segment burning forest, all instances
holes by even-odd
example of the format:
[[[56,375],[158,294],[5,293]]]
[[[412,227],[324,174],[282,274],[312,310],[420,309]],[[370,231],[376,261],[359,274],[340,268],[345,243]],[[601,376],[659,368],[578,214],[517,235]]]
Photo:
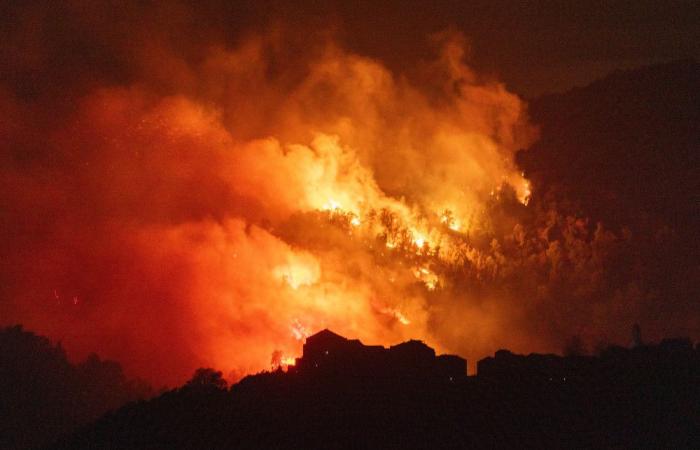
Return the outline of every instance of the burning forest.
[[[697,302],[684,301],[698,292],[697,260],[689,266],[673,252],[684,245],[684,228],[650,217],[647,228],[608,219],[581,206],[580,199],[547,185],[541,178],[560,169],[533,165],[543,131],[524,100],[491,74],[472,67],[469,36],[449,27],[424,37],[426,52],[401,68],[349,46],[336,26],[307,29],[279,21],[231,36],[224,27],[203,28],[187,7],[111,9],[72,5],[14,8],[0,48],[6,66],[0,79],[0,224],[0,319],[3,324],[19,323],[59,341],[75,359],[93,352],[121,362],[129,374],[172,384],[182,383],[198,367],[219,367],[229,380],[294,361],[306,337],[324,328],[386,346],[417,337],[442,353],[466,354],[473,362],[505,346],[517,352],[557,351],[575,334],[588,346],[627,339],[629,325],[639,321],[653,337],[675,330],[697,336],[700,325]],[[663,283],[653,273],[670,261],[681,261]]]

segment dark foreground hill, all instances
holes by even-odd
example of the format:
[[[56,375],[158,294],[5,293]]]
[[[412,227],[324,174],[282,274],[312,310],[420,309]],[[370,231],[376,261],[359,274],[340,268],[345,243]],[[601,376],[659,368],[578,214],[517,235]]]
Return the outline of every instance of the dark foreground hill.
[[[189,384],[152,400],[129,405],[51,447],[76,449],[317,448],[698,448],[700,444],[700,354],[688,340],[669,340],[653,346],[641,345],[632,349],[610,348],[597,357],[541,355],[519,356],[503,350],[479,363],[479,375],[472,377],[439,371],[433,351],[417,340],[383,351],[378,359],[366,356],[379,350],[339,339],[315,339],[310,337],[295,370],[286,373],[280,370],[248,377],[228,390],[217,372],[201,369]]]
[[[78,365],[69,362],[61,346],[52,344],[48,339],[23,330],[21,325],[0,329],[0,449],[24,449],[52,442],[60,436],[96,419],[107,411],[121,406],[130,401],[151,396],[151,388],[144,382],[126,379],[118,362],[102,360],[94,354]]]

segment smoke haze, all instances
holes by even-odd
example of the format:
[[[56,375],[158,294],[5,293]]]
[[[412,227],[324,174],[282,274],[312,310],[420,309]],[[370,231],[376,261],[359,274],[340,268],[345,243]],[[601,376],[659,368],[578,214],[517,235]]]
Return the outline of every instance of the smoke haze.
[[[542,200],[516,162],[516,153],[538,142],[538,126],[529,119],[527,104],[491,76],[480,75],[470,64],[469,40],[452,28],[425,36],[427,52],[401,70],[344,46],[334,23],[309,29],[280,20],[232,31],[213,20],[217,8],[197,15],[185,6],[118,8],[77,3],[10,9],[13,25],[3,27],[2,58],[10,63],[0,79],[0,181],[1,259],[0,316],[3,323],[17,322],[59,341],[78,359],[93,351],[123,363],[127,371],[148,379],[180,384],[199,366],[219,367],[232,379],[270,367],[272,354],[295,357],[305,336],[325,327],[368,343],[388,344],[419,337],[442,352],[455,352],[476,360],[503,346],[518,351],[558,351],[565,339],[576,333],[590,343],[624,339],[630,324],[658,314],[659,291],[647,288],[637,272],[639,241],[620,227],[610,228],[602,218]],[[696,334],[699,325],[696,307],[672,307],[674,328]]]

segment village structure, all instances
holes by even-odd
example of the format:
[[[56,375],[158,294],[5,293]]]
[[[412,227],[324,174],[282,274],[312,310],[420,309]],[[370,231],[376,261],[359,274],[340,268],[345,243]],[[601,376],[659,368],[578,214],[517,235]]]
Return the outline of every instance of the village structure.
[[[293,373],[311,374],[315,373],[327,375],[351,375],[355,377],[383,377],[423,379],[438,379],[446,381],[454,381],[467,375],[467,360],[455,355],[436,355],[434,350],[421,341],[412,340],[387,348],[377,345],[364,345],[357,339],[347,339],[327,329],[324,329],[306,339],[303,349],[303,356],[296,359],[296,364],[288,369]]]

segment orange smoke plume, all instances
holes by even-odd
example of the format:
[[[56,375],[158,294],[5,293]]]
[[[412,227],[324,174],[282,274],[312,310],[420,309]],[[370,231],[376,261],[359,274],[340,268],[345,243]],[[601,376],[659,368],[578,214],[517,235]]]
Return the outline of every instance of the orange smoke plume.
[[[193,46],[181,49],[158,32],[135,31],[129,44],[110,42],[130,63],[117,80],[84,75],[70,90],[31,99],[3,86],[0,98],[2,154],[0,202],[8,232],[3,240],[2,321],[16,322],[60,340],[76,358],[93,351],[122,362],[130,373],[169,383],[181,383],[199,366],[218,367],[233,380],[248,373],[292,363],[306,336],[324,327],[369,343],[387,344],[418,337],[441,351],[458,352],[472,359],[483,356],[502,346],[526,350],[551,349],[567,325],[543,329],[528,322],[535,309],[546,312],[560,288],[582,304],[601,287],[598,268],[617,238],[600,228],[593,236],[583,225],[554,213],[536,215],[526,207],[530,186],[514,163],[515,152],[530,145],[537,135],[527,120],[525,104],[499,83],[481,77],[466,65],[465,42],[460,35],[444,33],[435,37],[435,56],[402,73],[391,72],[382,62],[347,51],[326,33],[315,34],[289,51],[290,31],[276,29],[226,45],[216,36],[200,36]],[[560,229],[565,237],[555,243],[546,230]],[[552,323],[565,324],[566,320],[551,312]],[[619,292],[620,303],[635,293]]]

